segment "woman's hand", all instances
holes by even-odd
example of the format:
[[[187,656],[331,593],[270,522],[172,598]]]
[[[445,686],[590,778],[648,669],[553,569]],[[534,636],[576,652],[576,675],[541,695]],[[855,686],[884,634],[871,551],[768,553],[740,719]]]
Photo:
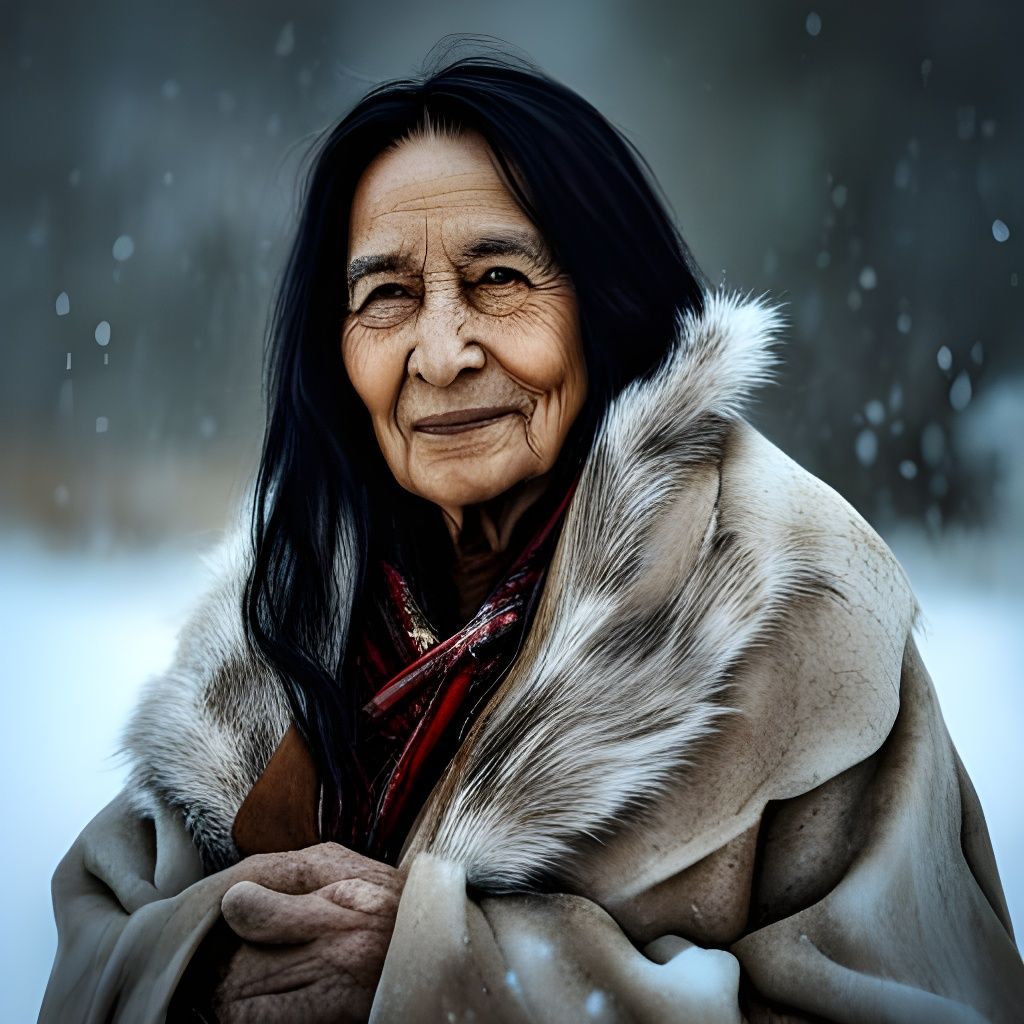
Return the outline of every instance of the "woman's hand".
[[[226,892],[221,905],[225,921],[242,942],[227,964],[227,971],[214,992],[213,1006],[219,1020],[228,1024],[247,1022],[346,1022],[367,1020],[394,926],[395,916],[405,879],[404,873],[331,842],[296,852],[252,856],[235,867],[243,877]]]

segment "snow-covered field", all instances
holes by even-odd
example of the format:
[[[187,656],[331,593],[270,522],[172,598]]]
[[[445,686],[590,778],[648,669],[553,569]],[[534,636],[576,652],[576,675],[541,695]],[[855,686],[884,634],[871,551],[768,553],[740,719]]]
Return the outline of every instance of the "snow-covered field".
[[[120,788],[125,773],[113,757],[121,725],[143,680],[169,663],[178,624],[205,576],[196,555],[184,551],[106,558],[47,552],[28,542],[5,542],[0,549],[3,585],[0,589],[0,616],[4,624],[3,694],[5,707],[0,730],[4,762],[3,815],[9,831],[4,847],[4,873],[10,881],[11,927],[5,931],[11,941],[2,958],[0,1021],[35,1021],[57,942],[50,905],[49,880],[58,861],[84,825]]]
[[[124,772],[112,757],[119,729],[142,682],[169,662],[178,625],[206,576],[196,553],[182,549],[108,557],[49,552],[28,539],[0,541],[0,613],[4,626],[2,749],[4,786],[3,819],[9,828],[3,854],[10,913],[2,965],[0,1020],[34,1020],[54,953],[56,939],[49,899],[49,879],[58,861],[84,824],[119,790]],[[1024,822],[1020,781],[1024,776],[1024,698],[1018,681],[1024,656],[1024,565],[1005,546],[969,537],[950,547],[931,547],[912,534],[889,538],[913,580],[928,621],[922,644],[952,734],[983,802],[1014,921],[1024,923]]]

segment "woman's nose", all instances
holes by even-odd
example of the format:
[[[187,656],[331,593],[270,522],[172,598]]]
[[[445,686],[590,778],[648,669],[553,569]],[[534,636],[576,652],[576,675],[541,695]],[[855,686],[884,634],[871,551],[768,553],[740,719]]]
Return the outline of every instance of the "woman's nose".
[[[464,311],[455,300],[448,299],[424,305],[417,319],[414,344],[407,363],[409,377],[418,377],[435,387],[445,387],[451,384],[463,370],[483,368],[486,358],[484,351],[477,342],[469,340],[469,328]]]

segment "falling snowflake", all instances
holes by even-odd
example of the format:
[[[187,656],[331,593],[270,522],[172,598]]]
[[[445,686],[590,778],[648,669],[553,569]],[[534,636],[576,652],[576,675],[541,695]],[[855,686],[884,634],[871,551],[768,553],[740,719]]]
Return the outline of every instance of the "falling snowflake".
[[[949,391],[949,400],[953,409],[959,412],[966,408],[972,397],[972,386],[970,378],[966,370],[960,372],[954,380]]]
[[[877,457],[878,449],[877,437],[874,431],[870,429],[864,429],[858,434],[855,444],[855,450],[858,461],[867,468],[873,465]]]
[[[130,235],[121,235],[115,241],[112,248],[112,254],[115,260],[122,261],[126,261],[133,255],[134,249],[134,242]]]
[[[909,187],[912,177],[912,171],[910,163],[907,159],[901,158],[897,163],[894,173],[893,182],[895,187],[899,189],[905,189]]]
[[[275,47],[275,55],[283,57],[289,56],[293,52],[295,44],[294,23],[290,21],[283,26],[278,37]]]

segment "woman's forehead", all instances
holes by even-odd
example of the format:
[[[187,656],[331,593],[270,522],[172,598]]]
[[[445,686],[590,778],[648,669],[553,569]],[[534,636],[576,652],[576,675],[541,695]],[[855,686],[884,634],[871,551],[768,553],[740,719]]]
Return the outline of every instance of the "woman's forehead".
[[[445,248],[465,248],[480,238],[516,232],[536,235],[536,230],[498,174],[490,150],[478,135],[451,139],[427,138],[410,140],[379,156],[363,175],[354,195],[349,224],[350,260],[424,247],[431,235],[444,239]]]
[[[434,212],[470,212],[476,209],[498,209],[521,213],[515,199],[502,180],[490,149],[480,135],[469,134],[455,138],[415,138],[404,141],[376,158],[362,175],[354,194],[350,218],[352,225],[362,228],[379,218],[411,213],[428,214]]]
[[[363,173],[356,188],[356,202],[363,198],[376,202],[381,195],[397,190],[406,191],[424,187],[436,189],[444,188],[444,180],[468,175],[500,184],[490,149],[483,137],[476,133],[469,133],[456,137],[430,137],[414,136],[399,140],[374,158]]]

